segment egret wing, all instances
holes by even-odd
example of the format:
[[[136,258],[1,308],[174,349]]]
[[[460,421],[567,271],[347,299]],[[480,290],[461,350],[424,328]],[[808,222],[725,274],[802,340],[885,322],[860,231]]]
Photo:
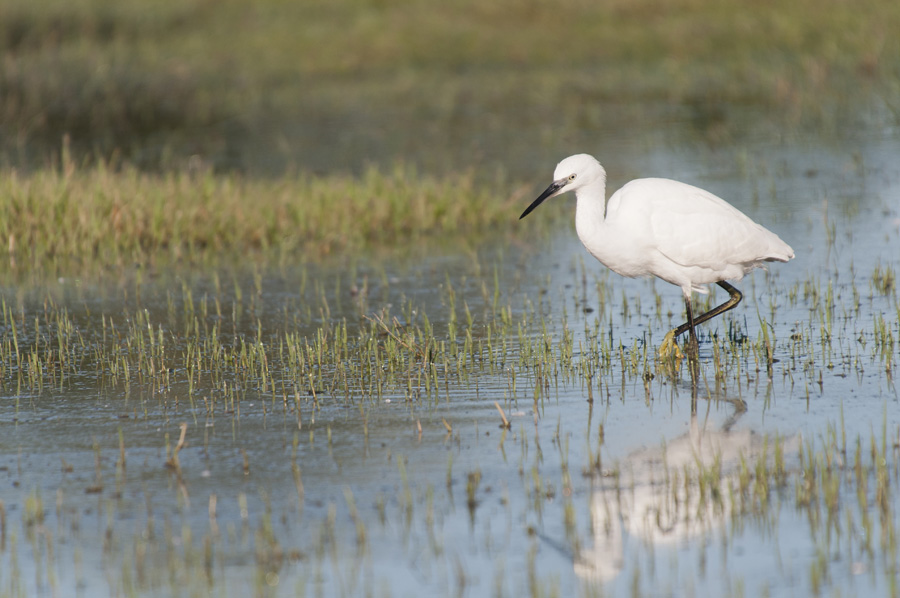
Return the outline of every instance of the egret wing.
[[[714,194],[688,184],[666,179],[642,179],[632,183],[641,183],[632,190],[630,184],[624,187],[620,207],[623,213],[629,212],[632,219],[638,215],[645,223],[645,241],[673,262],[685,267],[696,267],[723,272],[730,267],[738,265],[748,270],[761,261],[772,259],[784,259],[793,253],[778,237]],[[628,202],[629,195],[641,198],[640,202]]]

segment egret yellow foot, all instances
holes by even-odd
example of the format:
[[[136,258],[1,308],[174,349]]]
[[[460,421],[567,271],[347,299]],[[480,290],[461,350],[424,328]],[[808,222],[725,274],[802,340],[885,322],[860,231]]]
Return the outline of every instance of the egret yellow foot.
[[[673,354],[678,359],[682,359],[684,356],[682,352],[678,346],[676,341],[675,330],[670,330],[665,336],[660,346],[658,353],[659,357],[665,360],[670,358]]]

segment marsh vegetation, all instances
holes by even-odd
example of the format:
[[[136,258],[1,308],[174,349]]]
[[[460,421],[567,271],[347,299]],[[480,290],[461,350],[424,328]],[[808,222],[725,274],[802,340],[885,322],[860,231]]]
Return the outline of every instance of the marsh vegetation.
[[[492,3],[358,2],[14,2],[0,6],[0,140],[0,543],[0,597],[74,595],[209,596],[380,595],[898,595],[900,415],[895,377],[900,356],[900,140],[897,117],[899,8],[890,2],[773,7],[729,2]],[[606,164],[613,186],[637,176],[668,176],[707,187],[792,243],[798,258],[745,278],[740,308],[700,329],[700,376],[655,357],[662,335],[683,318],[680,292],[661,282],[616,278],[585,255],[570,227],[571,205],[561,199],[532,222],[515,219],[546,182],[556,161],[576,149],[593,152]]]

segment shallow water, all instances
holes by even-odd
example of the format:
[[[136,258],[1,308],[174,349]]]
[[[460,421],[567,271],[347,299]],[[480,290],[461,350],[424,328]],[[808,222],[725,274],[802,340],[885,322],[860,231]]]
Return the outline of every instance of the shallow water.
[[[880,542],[880,531],[898,527],[896,510],[877,516],[874,480],[857,509],[849,469],[844,476],[839,523],[833,527],[798,504],[801,446],[829,454],[828,438],[846,436],[848,464],[858,437],[867,461],[871,438],[886,443],[896,493],[899,414],[893,373],[900,345],[900,304],[895,284],[878,287],[875,272],[900,266],[900,137],[888,126],[817,137],[744,138],[727,146],[648,144],[604,157],[613,188],[631,176],[669,176],[709,188],[792,244],[798,258],[754,273],[739,284],[746,299],[734,312],[702,328],[700,381],[695,391],[684,368],[675,378],[656,368],[654,353],[665,331],[681,322],[679,290],[657,281],[627,280],[608,273],[586,254],[567,225],[548,238],[486,245],[464,252],[428,245],[385,258],[343,257],[317,264],[223,266],[218,272],[139,272],[107,280],[66,278],[44,285],[2,289],[7,313],[3,344],[39,348],[58,339],[45,314],[64,309],[81,338],[72,350],[81,364],[55,377],[45,369],[38,387],[20,374],[32,366],[4,363],[1,408],[0,468],[4,521],[0,548],[0,596],[109,595],[482,595],[631,593],[726,595],[888,594],[897,591],[896,540]],[[683,516],[662,526],[656,507],[673,490],[662,481],[673,466],[686,474],[702,455],[721,456],[723,488],[736,486],[742,457],[753,469],[766,445],[770,461],[776,434],[783,440],[790,482],[772,491],[766,508],[706,510],[682,496]],[[286,334],[308,340],[344,319],[351,349],[380,316],[400,323],[378,341],[431,322],[434,339],[450,348],[433,368],[413,356],[373,363],[381,372],[355,371],[346,358],[325,359],[304,386],[284,352]],[[96,366],[95,351],[150,356],[157,341],[167,348],[124,377]],[[191,373],[191,337],[217,338],[225,348],[201,348],[236,360]],[[268,378],[247,374],[236,361],[242,342],[266,355]],[[771,371],[751,347],[762,339],[763,320],[775,344]],[[176,467],[171,462],[183,422],[188,426]],[[864,541],[867,515],[877,530],[867,552]],[[536,212],[574,209],[565,198]],[[503,429],[496,401],[512,425]],[[466,333],[479,350],[466,354]],[[507,309],[511,325],[496,324]]]

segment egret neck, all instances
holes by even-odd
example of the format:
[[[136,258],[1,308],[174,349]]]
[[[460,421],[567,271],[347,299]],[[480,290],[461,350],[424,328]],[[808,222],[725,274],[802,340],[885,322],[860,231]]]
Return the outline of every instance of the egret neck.
[[[590,253],[602,261],[603,246],[607,246],[610,239],[606,239],[604,235],[612,234],[612,231],[603,231],[606,221],[607,202],[606,193],[606,172],[598,163],[596,169],[591,169],[593,180],[575,190],[576,200],[576,211],[575,222],[577,235]]]

